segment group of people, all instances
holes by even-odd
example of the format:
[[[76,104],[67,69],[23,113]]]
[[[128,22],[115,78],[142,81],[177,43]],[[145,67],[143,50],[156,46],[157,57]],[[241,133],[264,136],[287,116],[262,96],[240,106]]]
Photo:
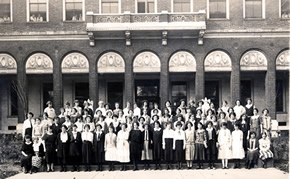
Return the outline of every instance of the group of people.
[[[42,16],[40,15],[42,14],[38,14],[38,16],[35,16],[35,14],[32,14],[30,17],[30,22],[43,22],[44,20]]]
[[[244,107],[238,99],[234,107],[229,107],[227,101],[223,101],[222,107],[216,108],[212,102],[206,98],[197,102],[197,107],[193,100],[186,106],[185,100],[181,100],[179,106],[171,106],[171,101],[166,101],[164,110],[160,110],[157,102],[152,109],[148,106],[148,102],[144,101],[140,109],[136,103],[131,108],[131,103],[127,101],[125,109],[120,109],[120,104],[116,102],[113,110],[109,104],[99,101],[95,111],[93,107],[93,101],[86,100],[81,108],[79,101],[75,99],[73,107],[67,102],[64,107],[60,109],[60,114],[56,115],[52,102],[48,101],[42,117],[34,118],[33,112],[29,112],[23,124],[23,131],[24,141],[21,151],[23,156],[21,163],[25,173],[37,172],[40,167],[45,163],[47,172],[54,171],[54,164],[58,163],[61,167],[61,171],[66,171],[66,165],[71,164],[74,171],[79,171],[79,164],[85,165],[85,170],[89,171],[92,164],[97,164],[97,171],[103,171],[102,164],[107,163],[110,167],[110,171],[114,170],[114,166],[118,161],[121,165],[121,170],[126,170],[126,164],[133,162],[134,170],[138,170],[138,164],[143,163],[145,170],[150,168],[150,164],[155,164],[155,169],[161,169],[161,161],[165,161],[167,169],[171,169],[174,161],[177,165],[177,169],[181,169],[185,160],[189,170],[193,167],[193,162],[197,162],[197,169],[202,169],[204,163],[208,163],[208,169],[215,169],[214,163],[218,159],[222,160],[222,169],[228,169],[228,159],[234,159],[234,168],[240,168],[240,160],[246,158],[246,168],[250,169],[256,165],[259,157],[261,159],[265,168],[268,159],[274,156],[270,149],[271,119],[268,109],[263,109],[261,116],[251,99],[247,99],[247,103]]]

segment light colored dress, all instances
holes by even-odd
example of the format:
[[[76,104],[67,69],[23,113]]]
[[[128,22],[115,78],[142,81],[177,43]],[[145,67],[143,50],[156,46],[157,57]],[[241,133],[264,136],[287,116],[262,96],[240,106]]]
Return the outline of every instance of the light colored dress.
[[[232,158],[235,159],[243,159],[245,156],[245,154],[243,146],[243,132],[240,130],[236,130],[232,132]]]
[[[194,133],[195,131],[193,129],[189,130],[187,129],[185,132],[185,139],[186,143],[185,152],[186,152],[185,154],[185,158],[187,161],[191,161],[194,160],[195,147],[194,144]]]
[[[219,147],[218,158],[221,159],[230,159],[232,155],[232,151],[230,149],[232,140],[231,137],[231,133],[229,129],[222,129],[219,131],[218,138]]]
[[[112,133],[107,133],[105,136],[105,146],[104,144],[105,152],[105,160],[108,161],[118,161],[118,158],[116,145],[117,139],[116,134]]]
[[[128,139],[129,137],[129,132],[121,130],[120,130],[117,135],[117,148],[118,156],[119,160],[118,161],[123,163],[127,163],[130,162],[130,151]]]

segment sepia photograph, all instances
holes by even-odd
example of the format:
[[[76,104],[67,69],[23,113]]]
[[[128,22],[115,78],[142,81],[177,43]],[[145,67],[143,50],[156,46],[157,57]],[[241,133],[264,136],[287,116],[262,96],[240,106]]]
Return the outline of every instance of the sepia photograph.
[[[290,77],[290,0],[0,0],[0,179],[169,179],[289,179],[289,173]]]

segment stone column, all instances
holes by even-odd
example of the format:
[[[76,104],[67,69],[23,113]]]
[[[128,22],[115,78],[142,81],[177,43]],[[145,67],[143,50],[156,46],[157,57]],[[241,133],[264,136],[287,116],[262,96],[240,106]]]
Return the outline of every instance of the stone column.
[[[160,81],[160,92],[159,97],[160,95],[160,109],[163,109],[165,107],[165,103],[169,98],[169,90],[171,90],[167,88],[169,88],[169,67],[168,63],[169,61],[168,56],[164,55],[167,53],[161,53],[160,56],[161,64]]]
[[[125,86],[124,90],[125,96],[124,107],[126,106],[126,102],[129,101],[131,103],[131,107],[133,107],[133,103],[134,101],[133,97],[134,85],[133,66],[133,61],[132,56],[126,55],[124,61],[125,59],[125,67],[124,80]],[[126,54],[131,54],[127,52]]]
[[[268,62],[266,75],[265,80],[265,95],[266,107],[269,109],[270,115],[272,119],[276,119],[276,60],[274,55],[268,54],[267,55],[267,60]],[[271,53],[274,54],[276,53]]]
[[[234,105],[236,100],[239,99],[240,99],[240,67],[240,60],[238,56],[233,55],[231,60],[232,62],[232,66],[230,86],[231,98],[231,103],[233,107]]]
[[[63,91],[62,77],[62,73],[61,64],[62,60],[60,57],[58,50],[55,50],[53,65],[53,105],[57,115],[60,111],[60,109],[63,105],[63,95],[62,91]]]
[[[20,59],[21,58],[25,58],[21,55],[19,55],[19,57],[17,67],[17,79],[16,83],[18,91],[18,113],[18,123],[23,123],[26,117],[24,116],[29,112],[28,109],[28,104],[27,85],[27,79],[25,67],[25,60],[23,59],[19,60]]]
[[[196,101],[198,101],[203,98],[204,98],[205,92],[205,80],[204,63],[204,57],[200,54],[196,54],[196,67],[195,84],[195,89]]]
[[[96,60],[94,59],[89,59],[89,96],[90,100],[93,100],[94,102],[94,110],[97,106],[98,100],[99,89],[98,91],[98,74],[96,64]]]

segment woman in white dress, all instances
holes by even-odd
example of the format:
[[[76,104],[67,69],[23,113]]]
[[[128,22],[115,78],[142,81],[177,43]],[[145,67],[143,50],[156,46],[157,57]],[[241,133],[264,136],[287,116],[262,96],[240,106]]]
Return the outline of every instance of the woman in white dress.
[[[124,171],[126,170],[126,164],[124,163],[129,163],[130,161],[130,152],[128,139],[129,137],[129,132],[125,129],[127,128],[127,124],[126,123],[122,123],[121,126],[121,130],[118,132],[117,137],[117,148],[119,160],[120,163],[122,163],[122,168],[119,170]]]
[[[231,133],[229,129],[227,129],[227,123],[222,123],[222,127],[219,132],[218,137],[218,146],[219,150],[218,154],[218,158],[222,160],[222,168],[224,169],[228,169],[228,159],[232,158],[231,157],[232,152],[231,149],[231,144],[232,140],[231,137]]]
[[[104,147],[105,153],[105,160],[110,162],[110,167],[109,171],[113,171],[114,165],[114,161],[118,161],[117,149],[116,147],[117,137],[115,133],[113,133],[114,129],[115,128],[111,125],[109,125],[109,134],[108,132],[105,136],[105,143]]]
[[[245,157],[245,153],[243,147],[243,133],[239,128],[239,124],[236,123],[234,126],[234,130],[235,129],[232,133],[232,159],[234,159],[235,163],[234,168],[239,168],[240,166],[240,160],[244,158]]]

